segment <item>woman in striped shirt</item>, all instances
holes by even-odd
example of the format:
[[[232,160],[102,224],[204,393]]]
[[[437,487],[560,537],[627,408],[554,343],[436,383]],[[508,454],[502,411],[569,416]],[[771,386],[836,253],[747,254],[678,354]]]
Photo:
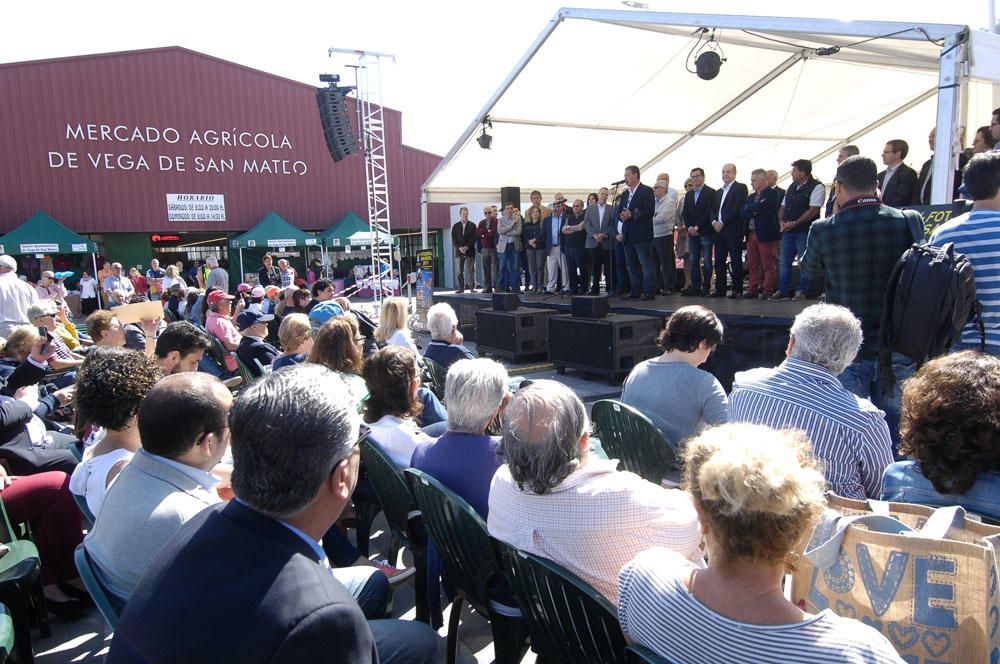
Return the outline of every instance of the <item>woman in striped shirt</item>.
[[[711,429],[687,443],[685,450],[685,486],[691,492],[707,544],[708,568],[699,569],[667,550],[651,549],[639,555],[620,571],[619,619],[626,635],[674,663],[715,662],[901,662],[888,640],[872,628],[852,619],[840,618],[827,608],[815,616],[807,613],[786,599],[782,589],[787,555],[808,530],[824,505],[825,479],[810,458],[805,436],[755,425],[733,424]]]

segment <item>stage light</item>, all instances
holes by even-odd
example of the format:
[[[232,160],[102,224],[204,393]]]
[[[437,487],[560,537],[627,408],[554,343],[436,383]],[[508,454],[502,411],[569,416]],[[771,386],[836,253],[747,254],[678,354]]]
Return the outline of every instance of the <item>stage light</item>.
[[[714,51],[705,51],[696,58],[695,64],[697,76],[704,80],[712,80],[718,75],[721,68],[722,60],[718,53]]]
[[[694,73],[703,80],[711,80],[718,76],[722,65],[726,60],[720,44],[716,38],[714,28],[711,32],[711,36],[706,37],[709,28],[701,28],[696,31],[697,37],[696,41],[689,53],[686,63],[686,67],[689,72]],[[692,70],[692,57],[694,66]]]
[[[487,127],[492,129],[492,123],[488,115],[482,121],[482,132],[477,141],[479,145],[482,149],[490,149],[492,142],[492,136],[487,133]]]

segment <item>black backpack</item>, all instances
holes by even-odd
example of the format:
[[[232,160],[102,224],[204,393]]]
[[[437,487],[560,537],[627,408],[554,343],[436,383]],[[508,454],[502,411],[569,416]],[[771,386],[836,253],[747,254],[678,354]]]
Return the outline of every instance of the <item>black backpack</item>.
[[[882,390],[891,391],[895,381],[891,358],[893,352],[898,352],[921,364],[944,353],[959,340],[963,329],[973,317],[977,317],[982,346],[985,350],[985,330],[980,316],[981,306],[977,298],[972,264],[965,255],[955,252],[953,242],[940,247],[932,246],[918,240],[898,260],[888,282],[879,332],[878,351]],[[915,239],[922,238],[922,232],[913,229]],[[914,224],[907,213],[912,229]]]

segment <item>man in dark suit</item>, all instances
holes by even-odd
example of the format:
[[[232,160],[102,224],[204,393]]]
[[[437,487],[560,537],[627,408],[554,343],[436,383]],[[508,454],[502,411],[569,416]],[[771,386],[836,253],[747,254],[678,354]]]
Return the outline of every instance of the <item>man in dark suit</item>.
[[[737,171],[736,166],[730,163],[724,165],[722,169],[723,186],[715,192],[712,209],[712,227],[716,234],[714,245],[716,262],[715,270],[716,278],[715,297],[726,297],[727,283],[727,275],[726,260],[728,256],[732,277],[732,285],[729,298],[738,298],[742,291],[743,272],[742,265],[742,252],[745,229],[740,213],[748,197],[747,186],[735,180]]]
[[[243,336],[236,350],[237,355],[255,377],[261,376],[261,372],[256,363],[268,368],[276,357],[280,356],[280,351],[265,340],[268,330],[267,323],[274,319],[273,315],[248,310],[241,313],[237,318],[237,326]]]
[[[652,220],[655,210],[655,196],[651,187],[641,184],[638,166],[631,165],[626,167],[624,177],[627,190],[622,193],[616,216],[622,223],[622,237],[631,285],[631,289],[627,299],[653,300],[656,286],[656,272],[652,252],[653,230]]]
[[[258,271],[258,284],[264,288],[270,285],[281,286],[282,284],[281,277],[279,269],[273,265],[273,257],[268,253],[263,258],[263,265]]]
[[[692,266],[691,276],[692,286],[682,291],[682,295],[709,295],[712,271],[712,255],[715,233],[711,223],[715,190],[705,185],[705,176],[703,168],[697,167],[690,171],[693,188],[686,193],[682,214],[689,238],[688,249]]]
[[[611,239],[615,234],[612,229],[616,226],[613,206],[608,203],[609,190],[605,187],[599,190],[597,203],[589,206],[585,212],[585,229],[587,237],[585,248],[590,255],[590,260],[592,280],[590,294],[598,296],[602,272],[606,278],[606,290],[611,293],[612,287],[612,277],[609,270],[610,264]]]
[[[232,482],[236,500],[207,509],[183,525],[150,564],[121,616],[107,660],[111,664],[126,662],[198,662],[285,663],[319,661],[350,662],[434,662],[437,656],[437,636],[427,625],[410,621],[380,620],[366,621],[360,607],[329,570],[319,540],[340,515],[357,483],[359,459],[357,439],[359,419],[347,386],[322,365],[302,364],[266,375],[243,390],[230,410],[229,425],[234,463]],[[211,619],[204,629],[191,629],[193,615]]]
[[[929,146],[932,153],[930,158],[921,166],[911,205],[931,205],[933,151],[935,147],[936,128],[932,128],[928,137]],[[959,152],[958,159],[958,167],[953,180],[953,187],[950,201],[959,197],[959,189],[962,183],[962,171],[970,159],[964,150]]]
[[[477,235],[477,226],[468,219],[469,213],[468,208],[462,207],[459,212],[460,220],[454,224],[451,230],[451,237],[455,252],[455,260],[457,288],[456,293],[464,292],[466,280],[469,284],[469,291],[473,292],[475,281],[474,275],[475,257],[475,250]]]
[[[836,211],[836,181],[834,180],[830,187],[823,216],[826,217],[832,216]],[[846,145],[838,151],[836,162],[838,166],[846,159],[852,156],[860,154],[859,148],[854,145]],[[781,201],[784,197],[784,192],[781,192]]]
[[[562,274],[562,290],[568,291],[566,260],[562,252],[564,243],[562,230],[568,221],[568,213],[566,209],[566,199],[561,193],[557,193],[551,207],[552,213],[543,219],[541,236],[539,237],[538,248],[545,251],[546,261],[547,280],[544,293],[557,293],[559,275]]]
[[[878,173],[877,180],[883,204],[893,207],[899,207],[910,205],[916,190],[918,176],[915,170],[903,163],[908,153],[908,143],[900,139],[893,139],[886,144],[882,154],[882,159],[886,169]]]

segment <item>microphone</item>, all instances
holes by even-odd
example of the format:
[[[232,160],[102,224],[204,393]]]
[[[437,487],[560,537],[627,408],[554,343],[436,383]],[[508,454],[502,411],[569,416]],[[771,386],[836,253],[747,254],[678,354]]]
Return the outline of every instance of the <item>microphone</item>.
[[[611,186],[616,186],[625,183],[625,181],[623,178],[622,180],[616,181],[611,183]]]

